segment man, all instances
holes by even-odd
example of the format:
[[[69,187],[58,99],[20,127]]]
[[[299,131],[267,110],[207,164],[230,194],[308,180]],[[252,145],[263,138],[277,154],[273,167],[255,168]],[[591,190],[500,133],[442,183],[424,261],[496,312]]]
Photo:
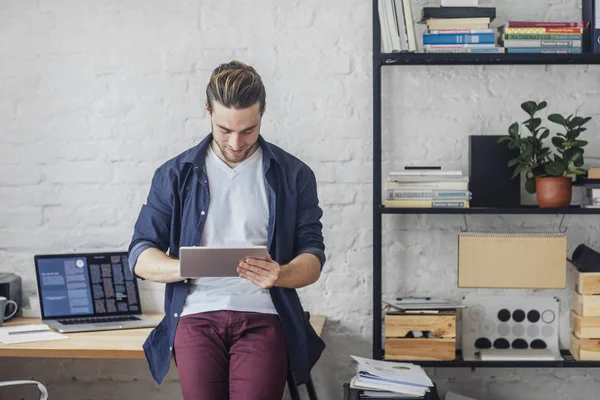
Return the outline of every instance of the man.
[[[202,142],[165,163],[155,171],[147,201],[142,207],[129,248],[130,267],[139,278],[165,283],[165,316],[143,345],[153,378],[160,383],[168,371],[172,353],[175,359],[185,400],[249,399],[265,400],[282,398],[288,365],[298,383],[307,382],[310,370],[324,349],[324,344],[309,324],[295,290],[313,283],[319,278],[325,259],[321,221],[322,211],[318,203],[316,179],[310,168],[298,159],[264,140],[260,134],[261,118],[265,111],[265,88],[256,70],[236,60],[215,68],[206,91],[206,108],[211,118],[212,132]],[[269,253],[266,260],[248,259],[238,265],[239,277],[186,279],[179,275],[179,247],[205,246],[266,245]]]

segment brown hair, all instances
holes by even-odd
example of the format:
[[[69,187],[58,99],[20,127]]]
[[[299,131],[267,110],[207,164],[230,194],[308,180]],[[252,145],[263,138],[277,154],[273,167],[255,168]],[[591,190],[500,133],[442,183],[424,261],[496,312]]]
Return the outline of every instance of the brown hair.
[[[247,108],[253,106],[256,102],[260,102],[260,114],[264,114],[266,99],[266,91],[260,76],[253,67],[249,66],[242,62],[235,60],[231,62],[219,65],[212,73],[206,91],[208,109],[212,112],[214,102],[217,102],[228,108],[241,109]]]

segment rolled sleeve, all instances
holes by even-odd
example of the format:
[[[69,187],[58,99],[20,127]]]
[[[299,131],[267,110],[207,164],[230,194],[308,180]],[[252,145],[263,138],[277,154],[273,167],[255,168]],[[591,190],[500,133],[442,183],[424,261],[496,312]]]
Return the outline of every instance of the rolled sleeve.
[[[319,259],[322,270],[326,260],[325,253],[325,247],[322,232],[322,224],[320,220],[323,214],[323,212],[319,205],[316,180],[314,173],[307,166],[298,173],[298,201],[296,221],[295,254],[309,253],[314,255]]]
[[[145,250],[152,247],[165,252],[169,249],[172,213],[173,208],[171,191],[169,189],[171,185],[162,168],[159,168],[155,173],[152,181],[146,204],[142,205],[142,207],[134,228],[134,233],[128,251],[128,261],[131,271],[134,272],[134,267],[140,254]]]

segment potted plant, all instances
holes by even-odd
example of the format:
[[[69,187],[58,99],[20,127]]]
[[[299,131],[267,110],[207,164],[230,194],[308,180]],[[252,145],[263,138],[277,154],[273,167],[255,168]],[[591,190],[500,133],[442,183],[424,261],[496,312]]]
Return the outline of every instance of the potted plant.
[[[578,139],[580,134],[587,129],[583,127],[592,117],[583,117],[571,115],[565,116],[556,113],[548,115],[547,120],[561,127],[561,131],[551,138],[551,142],[554,147],[554,153],[549,147],[545,146],[545,141],[551,134],[551,130],[541,125],[543,120],[535,115],[547,106],[546,102],[527,101],[521,104],[521,108],[529,115],[529,119],[521,123],[529,130],[530,136],[521,135],[519,131],[519,123],[515,122],[508,128],[508,135],[501,137],[498,142],[508,141],[508,145],[510,149],[518,148],[520,152],[519,156],[509,161],[508,166],[514,168],[513,179],[525,171],[525,189],[530,193],[535,193],[539,207],[566,207],[570,204],[572,192],[572,175],[585,174],[586,170],[582,168],[584,161],[584,147],[588,141]]]

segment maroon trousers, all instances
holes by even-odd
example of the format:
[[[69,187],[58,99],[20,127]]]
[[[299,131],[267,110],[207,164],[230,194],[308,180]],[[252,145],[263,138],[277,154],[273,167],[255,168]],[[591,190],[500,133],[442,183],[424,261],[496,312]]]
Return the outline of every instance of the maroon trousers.
[[[282,400],[287,374],[287,351],[284,333],[278,315],[229,311],[216,311],[188,315],[181,318],[177,326],[174,343],[175,362],[178,370],[184,400]]]

